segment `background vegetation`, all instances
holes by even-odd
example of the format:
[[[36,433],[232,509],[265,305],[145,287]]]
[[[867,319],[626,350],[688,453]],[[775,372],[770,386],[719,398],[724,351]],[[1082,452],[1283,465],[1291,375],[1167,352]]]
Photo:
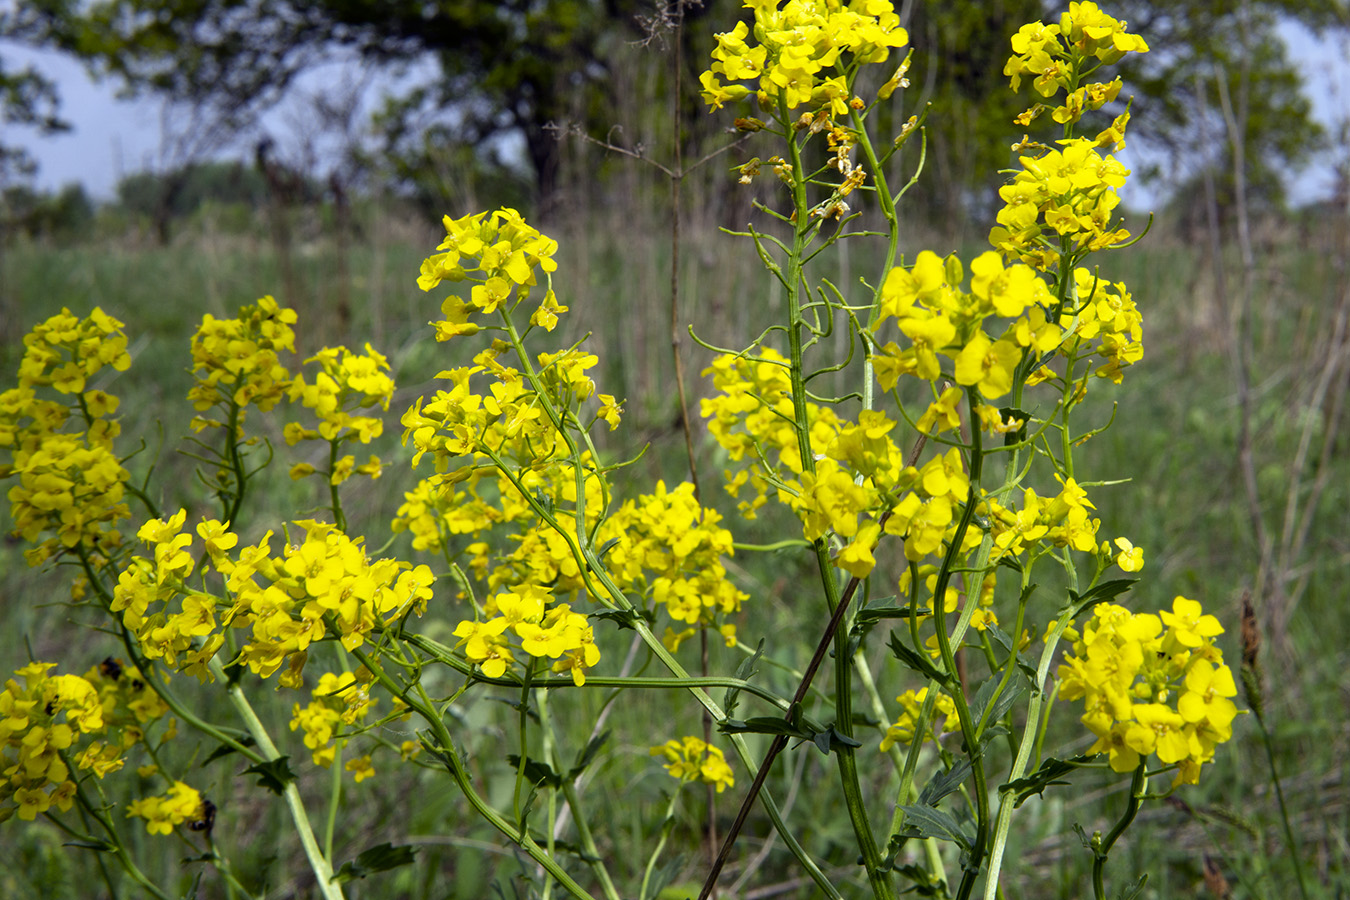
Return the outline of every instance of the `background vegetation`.
[[[187,416],[187,340],[204,313],[223,316],[267,293],[300,311],[301,356],[333,343],[370,343],[390,356],[400,388],[380,454],[399,462],[397,415],[437,371],[463,362],[425,330],[439,299],[416,290],[416,267],[439,239],[438,216],[506,204],[530,208],[561,243],[555,287],[571,308],[571,340],[591,332],[601,388],[627,398],[627,417],[610,450],[651,445],[641,464],[627,470],[628,490],[685,477],[684,442],[672,385],[670,312],[671,215],[678,207],[680,316],[713,343],[744,341],[774,316],[779,303],[748,248],[715,230],[750,220],[754,196],[727,169],[755,153],[753,141],[691,172],[673,204],[669,171],[678,172],[735,137],[715,133],[686,89],[727,15],[644,25],[628,5],[547,4],[548,13],[578,30],[549,40],[596,48],[565,96],[508,106],[533,75],[512,71],[537,45],[456,71],[454,45],[419,47],[444,63],[438,89],[388,106],[376,139],[353,140],[341,157],[305,156],[304,148],[254,141],[251,161],[224,164],[193,157],[122,181],[115,201],[96,205],[76,186],[45,196],[26,187],[16,161],[0,202],[0,372],[14,372],[27,328],[64,306],[80,314],[97,305],[126,322],[136,364],[107,387],[123,398],[123,433],[146,440],[132,472],[158,467],[167,508],[194,504],[192,462],[171,452]],[[1152,876],[1143,896],[1292,897],[1295,851],[1317,897],[1350,894],[1350,680],[1350,618],[1345,573],[1350,565],[1350,272],[1347,192],[1303,211],[1286,208],[1281,179],[1317,142],[1338,143],[1300,108],[1283,48],[1269,42],[1276,16],[1295,8],[1309,25],[1336,21],[1334,4],[1141,4],[1134,28],[1150,37],[1149,19],[1184,52],[1163,57],[1171,68],[1136,73],[1137,114],[1183,155],[1208,142],[1183,191],[1111,278],[1127,282],[1145,315],[1146,358],[1130,375],[1133,400],[1094,448],[1094,470],[1131,473],[1131,488],[1102,492],[1101,519],[1145,548],[1157,595],[1136,599],[1163,606],[1174,592],[1202,598],[1227,626],[1225,653],[1236,660],[1240,601],[1250,596],[1264,631],[1268,719],[1299,846],[1285,846],[1261,741],[1249,716],[1202,785],[1144,813],[1120,864]],[[976,249],[999,159],[977,155],[1015,140],[998,75],[1005,39],[971,4],[915,3],[914,42],[935,61],[915,82],[935,100],[931,155],[901,252]],[[525,896],[534,873],[443,791],[429,791],[414,771],[390,771],[351,790],[347,838],[353,853],[384,839],[420,846],[416,866],[354,888],[353,897]],[[26,568],[17,542],[0,548],[0,672],[77,647],[90,664],[118,652],[115,641],[86,627],[61,605],[65,572]],[[1048,791],[1013,848],[1004,887],[1007,897],[1077,897],[1091,858],[1072,834],[1073,822],[1092,833],[1122,798],[1082,791],[1068,802]],[[128,60],[122,78],[185,103],[206,104],[201,80],[154,81],[217,6],[185,3],[180,29],[139,56],[126,52],[145,36],[128,33],[91,46],[77,16],[58,3],[0,19],[11,32]],[[669,779],[645,754],[670,733],[617,732],[588,793],[609,798],[613,859],[630,858],[659,831]],[[218,838],[274,897],[305,895],[278,811],[217,766]],[[87,897],[93,855],[63,847],[55,829],[9,829],[0,845],[0,897]],[[815,642],[794,591],[801,562],[789,555],[736,555],[743,588],[777,612],[775,639],[806,653]],[[740,897],[809,896],[809,889],[752,822],[725,891]],[[702,800],[689,793],[673,832],[673,885],[699,880],[705,861]],[[379,546],[404,488],[395,469],[348,504],[354,528]],[[847,822],[792,809],[842,878],[853,873]],[[791,807],[800,787],[828,779],[824,759],[805,747],[783,757],[773,788]],[[503,706],[478,698],[461,709],[471,754],[495,754]],[[255,521],[261,526],[321,500],[281,469]],[[528,164],[499,154],[493,112],[506,109],[535,129]],[[425,122],[416,111],[442,110],[453,85],[486,84],[476,117]],[[169,881],[181,864],[170,840],[145,837],[147,857]],[[379,22],[349,23],[357,53],[380,56]],[[623,722],[665,722],[660,696],[625,697],[652,708],[622,715]],[[695,427],[699,471],[720,471],[717,447]],[[879,270],[881,260],[845,257],[837,284]],[[579,722],[591,720],[600,699],[589,692],[566,698]],[[698,373],[707,356],[684,337],[685,371]],[[1006,7],[1008,31],[1037,10]],[[544,123],[573,121],[575,133],[544,135]],[[231,127],[246,135],[250,110],[234,108]],[[685,93],[673,98],[673,65],[684,65]],[[731,816],[737,798],[719,797],[718,815]],[[268,419],[278,447],[281,419]]]

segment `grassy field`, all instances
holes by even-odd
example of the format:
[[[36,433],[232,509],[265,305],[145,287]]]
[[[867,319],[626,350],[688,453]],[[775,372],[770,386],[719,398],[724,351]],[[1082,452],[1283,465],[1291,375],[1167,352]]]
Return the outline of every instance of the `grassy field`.
[[[1225,259],[1225,291],[1198,243],[1158,231],[1114,261],[1144,314],[1146,355],[1118,390],[1101,392],[1084,417],[1106,423],[1120,398],[1113,427],[1080,451],[1089,470],[1132,484],[1094,490],[1105,538],[1126,534],[1149,554],[1135,607],[1157,609],[1178,593],[1201,599],[1225,624],[1224,654],[1236,667],[1239,600],[1260,578],[1262,533],[1276,544],[1307,515],[1307,539],[1279,564],[1278,594],[1252,598],[1270,624],[1264,660],[1275,753],[1312,897],[1344,897],[1350,890],[1350,715],[1350,590],[1350,444],[1334,433],[1345,373],[1332,343],[1347,274],[1338,267],[1336,222],[1303,233],[1273,229],[1250,281],[1250,305],[1244,317],[1236,253]],[[425,326],[441,300],[416,289],[417,266],[439,239],[434,223],[411,224],[405,214],[370,214],[348,262],[353,315],[345,330],[335,312],[337,262],[332,244],[320,236],[296,248],[300,297],[280,297],[277,255],[263,240],[221,230],[208,212],[165,248],[122,237],[60,247],[23,243],[7,247],[0,279],[2,388],[11,385],[26,328],[65,306],[80,314],[96,305],[127,323],[135,365],[103,386],[122,397],[123,453],[146,442],[128,466],[138,478],[154,464],[162,508],[206,512],[190,460],[174,452],[188,416],[188,339],[204,312],[223,317],[269,292],[299,311],[302,356],[330,343],[371,344],[389,356],[399,387],[378,452],[396,463],[381,481],[354,487],[345,497],[356,530],[380,548],[403,490],[411,487],[397,417],[440,370],[466,362],[457,344],[435,345]],[[651,445],[619,487],[630,494],[687,472],[670,360],[668,242],[660,222],[641,226],[596,214],[579,226],[552,231],[562,244],[554,287],[571,308],[563,343],[591,334],[601,388],[627,398],[626,423],[600,449],[615,456]],[[1112,861],[1113,872],[1151,875],[1142,897],[1222,896],[1277,899],[1297,896],[1262,743],[1250,715],[1199,786],[1148,807]],[[507,849],[435,772],[389,767],[373,780],[349,788],[336,842],[339,861],[383,840],[419,846],[415,866],[351,885],[350,897],[466,898],[528,896],[535,869]],[[627,884],[636,882],[674,783],[647,757],[648,746],[701,728],[692,708],[653,694],[625,694],[610,712],[614,735],[586,795],[606,823],[601,846]],[[61,659],[75,672],[119,651],[114,639],[90,628],[91,613],[64,604],[66,572],[26,568],[17,542],[5,541],[0,558],[0,668],[9,672],[31,658]],[[1100,829],[1122,802],[1121,791],[1078,778],[1079,787],[1031,800],[1010,850],[1002,888],[1007,898],[1083,897],[1091,858],[1071,828]],[[681,315],[709,343],[741,346],[781,311],[747,244],[693,227],[682,249]],[[220,812],[216,834],[254,889],[266,885],[269,898],[307,895],[280,806],[224,765],[208,770]],[[735,571],[759,612],[742,625],[743,641],[772,637],[775,655],[802,663],[813,645],[820,612],[798,596],[808,560],[788,554],[739,554]],[[97,870],[93,853],[63,848],[58,830],[10,822],[0,843],[0,897],[87,898]],[[847,819],[806,794],[833,777],[828,761],[807,746],[783,756],[768,784],[809,846],[844,884],[860,878]],[[744,898],[812,895],[783,849],[765,844],[766,823],[753,819],[722,885]],[[258,533],[321,503],[312,483],[287,480],[284,469],[299,458],[280,439],[282,416],[257,419],[285,464],[257,491],[249,520]],[[459,708],[470,766],[490,780],[515,714],[481,690]],[[702,792],[688,791],[681,802],[668,852],[676,885],[702,881]],[[583,746],[606,696],[597,690],[560,693],[551,707],[572,748]],[[141,834],[151,874],[186,891],[180,846]],[[286,727],[291,700],[279,697],[268,724],[295,743],[307,791],[326,782]],[[881,263],[857,255],[828,275],[839,285],[877,277]],[[696,428],[699,474],[714,483],[721,467],[716,445]],[[881,692],[887,699],[909,686],[878,645]],[[694,397],[709,391],[696,377],[709,353],[682,341]],[[751,774],[737,770],[737,788],[717,797],[724,828]],[[1245,334],[1251,349],[1250,387],[1237,374],[1233,342]],[[1243,408],[1248,412],[1254,499],[1243,487]],[[869,787],[883,797],[893,777],[880,755]],[[714,646],[711,669],[734,671],[738,652]],[[618,632],[601,637],[616,669],[627,640]],[[1088,743],[1066,726],[1060,755],[1084,751]],[[789,678],[770,669],[763,678],[790,693]],[[1207,866],[1227,880],[1231,895],[1205,879]],[[736,537],[750,530],[721,502]],[[226,896],[209,875],[198,896]],[[488,781],[485,792],[500,797],[511,784]],[[405,538],[390,551],[412,559]],[[909,254],[928,246],[907,234]]]

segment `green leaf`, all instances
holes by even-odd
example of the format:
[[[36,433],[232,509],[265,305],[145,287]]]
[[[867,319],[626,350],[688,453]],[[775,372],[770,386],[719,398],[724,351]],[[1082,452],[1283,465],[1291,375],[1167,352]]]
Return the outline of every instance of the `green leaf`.
[[[1070,783],[1059,779],[1064,776],[1078,769],[1084,764],[1096,759],[1096,755],[1080,755],[1065,759],[1051,758],[1044,760],[1039,768],[1031,774],[1004,784],[1000,786],[1000,792],[1013,792],[1016,798],[1014,808],[1019,807],[1025,800],[1034,795],[1041,795],[1047,786]]]
[[[1146,872],[1132,885],[1122,885],[1121,889],[1117,896],[1119,900],[1134,900],[1140,896],[1148,880],[1148,876]]]
[[[258,776],[258,784],[277,795],[282,795],[288,784],[296,780],[297,776],[290,768],[288,762],[288,756],[282,756],[273,760],[257,764],[245,770],[242,774],[253,774]]]
[[[566,776],[569,781],[573,781],[591,764],[611,735],[611,730],[607,730],[598,736],[592,737],[578,755],[576,761]]]
[[[921,897],[947,897],[945,885],[942,881],[933,879],[928,870],[916,864],[911,863],[892,869],[897,873],[913,884],[902,893],[911,893]]]
[[[1115,579],[1100,583],[1081,595],[1074,591],[1070,590],[1070,601],[1069,608],[1075,618],[1088,608],[1100,602],[1108,601],[1129,590],[1139,579]]]
[[[1020,696],[1027,689],[1027,681],[1019,674],[1014,674],[1001,694],[994,696],[1001,680],[999,675],[992,676],[983,682],[971,707],[975,722],[986,721],[989,726],[999,722]],[[986,718],[985,711],[992,701],[993,707]]]
[[[862,746],[860,742],[850,736],[841,733],[833,726],[823,731],[817,732],[811,735],[811,740],[822,754],[828,755],[831,750],[839,750],[846,747],[855,749]]]
[[[96,852],[110,852],[114,850],[114,845],[104,840],[96,838],[89,839],[80,839],[63,842],[62,846],[93,850]]]
[[[363,879],[371,874],[396,868],[413,863],[416,849],[408,845],[394,846],[387,842],[363,851],[353,860],[346,861],[332,879],[340,884],[357,879]]]
[[[620,542],[620,538],[614,537],[606,541],[595,551],[596,560],[602,560],[609,550]]]
[[[528,782],[536,786],[543,785],[554,788],[561,787],[563,780],[547,763],[538,761],[527,757],[524,762],[523,775]],[[514,768],[521,770],[521,757],[516,754],[510,754],[507,758],[508,763]]]
[[[906,813],[905,826],[900,835],[922,839],[930,837],[953,842],[967,852],[971,847],[973,838],[964,833],[955,818],[948,812],[925,805],[905,805],[900,808]]]
[[[892,652],[901,663],[935,681],[942,685],[950,685],[950,677],[936,668],[925,654],[918,653],[903,644],[896,632],[892,631],[889,646]]]
[[[216,760],[238,752],[234,747],[226,744],[221,744],[206,757],[200,765],[203,769],[210,763]],[[252,736],[241,733],[235,736],[239,743],[246,747],[250,747],[255,746],[256,742]]]
[[[886,619],[909,618],[909,606],[895,606],[896,596],[891,596],[873,601],[857,612],[854,618],[855,625],[860,624],[871,624]]]
[[[758,663],[762,656],[765,640],[761,638],[754,653],[742,661],[736,670],[735,677],[743,681],[750,681],[758,672]],[[739,701],[740,687],[729,687],[724,694],[723,706],[725,713],[728,717],[733,713]]]
[[[972,764],[969,759],[961,758],[955,765],[931,779],[921,792],[918,800],[920,805],[935,807],[946,796],[958,790],[972,770]]]
[[[604,610],[588,614],[588,618],[609,620],[614,622],[622,629],[635,630],[635,623],[640,618],[646,621],[649,626],[655,623],[655,614],[648,610],[636,610],[619,609],[617,610]]]
[[[1007,655],[1011,654],[1013,642],[1010,636],[996,625],[986,625],[985,632],[998,647]],[[1035,684],[1037,672],[1035,667],[1027,660],[1025,656],[1019,653],[1016,658],[1016,663],[1018,667],[1026,676],[1031,684]]]
[[[814,734],[783,718],[770,716],[768,717],[755,717],[745,720],[728,719],[719,724],[718,730],[723,733],[754,733],[795,737],[812,741]]]
[[[687,861],[683,856],[677,856],[672,858],[652,871],[651,877],[648,882],[648,892],[649,896],[660,898],[667,887],[673,883],[676,876],[682,871]],[[695,887],[692,895],[696,896],[699,888]],[[682,898],[687,895],[681,895]]]

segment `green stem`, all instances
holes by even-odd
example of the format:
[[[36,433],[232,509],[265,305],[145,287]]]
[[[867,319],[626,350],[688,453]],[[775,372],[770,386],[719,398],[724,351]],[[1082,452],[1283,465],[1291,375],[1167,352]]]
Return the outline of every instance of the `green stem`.
[[[673,817],[679,794],[678,790],[671,793],[666,810],[659,839],[645,867],[638,900],[647,900],[651,876],[658,860],[666,844],[673,826]]]
[[[535,514],[566,541],[591,594],[611,606],[635,614],[631,624],[648,648],[675,677],[687,683],[694,680],[641,618],[633,605],[601,564],[585,526],[585,483],[580,451],[569,427],[570,423],[542,389],[539,376],[525,351],[521,337],[508,313],[503,308],[501,317],[512,346],[547,418],[566,444],[575,470],[577,504],[575,508],[575,528],[570,531],[562,527],[550,510],[545,508],[492,449],[485,446],[479,448],[514,485]],[[818,887],[833,900],[842,900],[841,895],[788,829],[775,803],[767,793],[760,793],[759,799],[780,837]],[[720,706],[699,686],[691,686],[687,689],[717,722],[727,718]],[[739,757],[748,769],[756,766],[742,735],[732,734],[731,739]],[[604,591],[595,590],[595,581],[599,582]]]
[[[342,900],[343,894],[340,884],[334,881],[331,864],[318,845],[302,799],[295,781],[288,781],[283,791],[283,797],[311,869],[315,876],[318,889],[324,900]],[[265,761],[273,761],[281,756],[266,729],[237,683],[230,684],[219,660],[213,658],[209,663],[210,670],[217,681],[229,684],[227,694],[262,753]]]
[[[347,523],[340,500],[339,485],[333,481],[333,476],[338,460],[340,438],[335,437],[329,440],[328,484],[330,497],[330,507],[334,517],[334,523],[339,531],[346,533]]]
[[[110,817],[106,816],[91,803],[79,781],[76,779],[76,800],[82,811],[94,819],[109,837],[113,852],[125,872],[138,884],[158,900],[172,900],[171,896],[163,891],[148,878],[137,866]],[[48,816],[49,820],[70,834],[70,829],[55,816]]]
[[[1255,712],[1261,733],[1273,784],[1275,789],[1288,851],[1295,870],[1301,898],[1307,900],[1308,895],[1301,861],[1290,820],[1274,754],[1272,737],[1260,712]]]
[[[1046,701],[1044,690],[1050,667],[1061,637],[1072,621],[1071,613],[1065,612],[1057,621],[1047,637],[1037,669],[1037,677],[1027,711],[1022,738],[1018,745],[1018,751],[1007,780],[1011,783],[1025,775],[1034,747],[1038,747],[1048,724],[1048,715],[1043,720],[1040,715],[1041,707]],[[1005,790],[1001,796],[990,854],[990,861],[983,900],[995,900],[1002,860],[1010,830],[1012,816],[1016,803],[1015,791]]]
[[[932,595],[937,641],[946,672],[955,674],[957,669],[951,640],[961,641],[961,633],[949,637],[945,622],[945,595],[958,556],[977,504],[983,467],[982,434],[975,411],[978,401],[975,388],[968,389],[971,429],[968,495],[961,517],[951,538],[937,576]],[[989,830],[989,802],[982,750],[979,743],[976,724],[963,690],[958,688],[950,691],[957,713],[963,739],[970,757],[975,785],[976,835],[957,893],[958,900],[969,897],[983,862]],[[961,622],[968,623],[977,603],[968,596]],[[972,568],[977,578],[983,578],[983,563]]]
[[[490,806],[474,787],[471,779],[460,758],[458,749],[442,717],[419,681],[407,686],[401,685],[392,678],[374,658],[358,648],[352,652],[384,688],[399,697],[429,725],[437,745],[433,748],[460,790],[478,814],[519,847],[563,886],[576,900],[595,900],[592,896],[579,884],[542,848],[534,840],[527,830],[515,826]]]
[[[807,176],[804,169],[800,147],[794,135],[785,99],[779,94],[779,117],[787,128],[787,143],[793,176],[794,226],[793,245],[788,255],[785,281],[788,310],[789,367],[795,423],[802,473],[815,473],[815,460],[811,442],[804,372],[802,333],[806,326],[802,313],[800,293],[806,249],[817,226],[811,221],[806,188]],[[880,900],[893,900],[894,890],[869,822],[852,747],[840,746],[835,753],[846,805],[873,893]],[[836,626],[834,631],[836,728],[846,737],[852,734],[852,696],[848,628]],[[840,590],[826,540],[822,537],[812,542],[828,608],[832,615],[840,611]]]
[[[1147,780],[1145,773],[1146,761],[1142,759],[1133,774],[1126,810],[1106,837],[1099,841],[1094,840],[1094,845],[1093,886],[1095,900],[1106,900],[1103,872],[1110,850],[1116,841],[1133,821],[1140,808]]]

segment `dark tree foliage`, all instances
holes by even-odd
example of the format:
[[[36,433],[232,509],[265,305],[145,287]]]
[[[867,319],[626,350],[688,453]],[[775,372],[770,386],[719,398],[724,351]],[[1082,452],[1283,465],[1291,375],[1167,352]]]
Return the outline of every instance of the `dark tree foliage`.
[[[1127,61],[1124,71],[1126,93],[1135,95],[1130,135],[1168,153],[1183,178],[1196,178],[1203,168],[1213,169],[1222,194],[1232,195],[1232,156],[1229,126],[1238,125],[1244,145],[1245,175],[1252,197],[1271,207],[1282,206],[1286,176],[1303,168],[1324,145],[1324,131],[1314,118],[1301,76],[1277,27],[1281,22],[1296,21],[1316,33],[1350,24],[1345,4],[1336,0],[1122,0],[1116,5],[1133,30],[1146,35],[1153,52]],[[1232,119],[1225,121],[1225,104]]]
[[[656,79],[670,89],[669,67],[655,66],[642,76],[614,64],[637,41],[665,47],[674,10],[682,11],[683,96],[679,99],[681,144],[695,154],[717,137],[697,98],[697,73],[705,66],[714,30],[728,30],[745,12],[735,0],[85,0],[28,0],[0,14],[0,35],[59,48],[81,56],[97,74],[118,79],[131,93],[151,93],[213,112],[213,120],[245,130],[304,73],[336,60],[403,76],[374,121],[382,141],[373,155],[399,178],[438,202],[456,197],[455,173],[466,173],[508,193],[511,178],[522,176],[545,211],[559,184],[561,152],[552,124],[575,123],[592,135],[607,136],[615,125],[656,136],[654,123],[615,122],[616,100],[633,91],[633,77]],[[1219,83],[1241,115],[1252,184],[1278,183],[1279,173],[1304,162],[1320,138],[1301,84],[1275,26],[1290,17],[1316,29],[1347,24],[1345,0],[1114,0],[1104,6],[1147,37],[1153,50],[1127,72],[1123,97],[1135,97],[1131,137],[1166,149],[1179,160],[1222,168]],[[1011,96],[1002,72],[1010,37],[1023,22],[1054,15],[1061,5],[1034,0],[909,0],[897,3],[916,51],[910,89],[897,97],[895,126],[930,102],[938,113],[928,121],[928,170],[918,189],[930,215],[950,223],[990,203],[999,170],[1012,163],[1007,147],[1023,133],[1011,118],[1036,98]]]
[[[44,135],[65,130],[69,127],[57,114],[59,99],[54,84],[31,66],[15,71],[0,56],[0,124],[4,125],[3,134],[10,135],[15,127],[30,128]],[[21,147],[9,144],[0,136],[0,187],[18,184],[31,178],[37,165],[29,153]]]
[[[133,92],[152,92],[190,105],[215,107],[221,119],[244,125],[283,94],[303,72],[335,58],[414,74],[434,59],[438,75],[387,105],[382,122],[395,150],[425,131],[427,113],[446,113],[439,127],[453,129],[457,141],[475,147],[489,146],[508,134],[522,135],[534,179],[542,196],[552,193],[558,171],[558,148],[545,126],[572,114],[578,95],[602,107],[600,88],[608,76],[605,48],[622,35],[635,36],[640,0],[441,0],[93,0],[35,0],[14,18],[9,29],[81,56],[99,73],[118,78]]]

